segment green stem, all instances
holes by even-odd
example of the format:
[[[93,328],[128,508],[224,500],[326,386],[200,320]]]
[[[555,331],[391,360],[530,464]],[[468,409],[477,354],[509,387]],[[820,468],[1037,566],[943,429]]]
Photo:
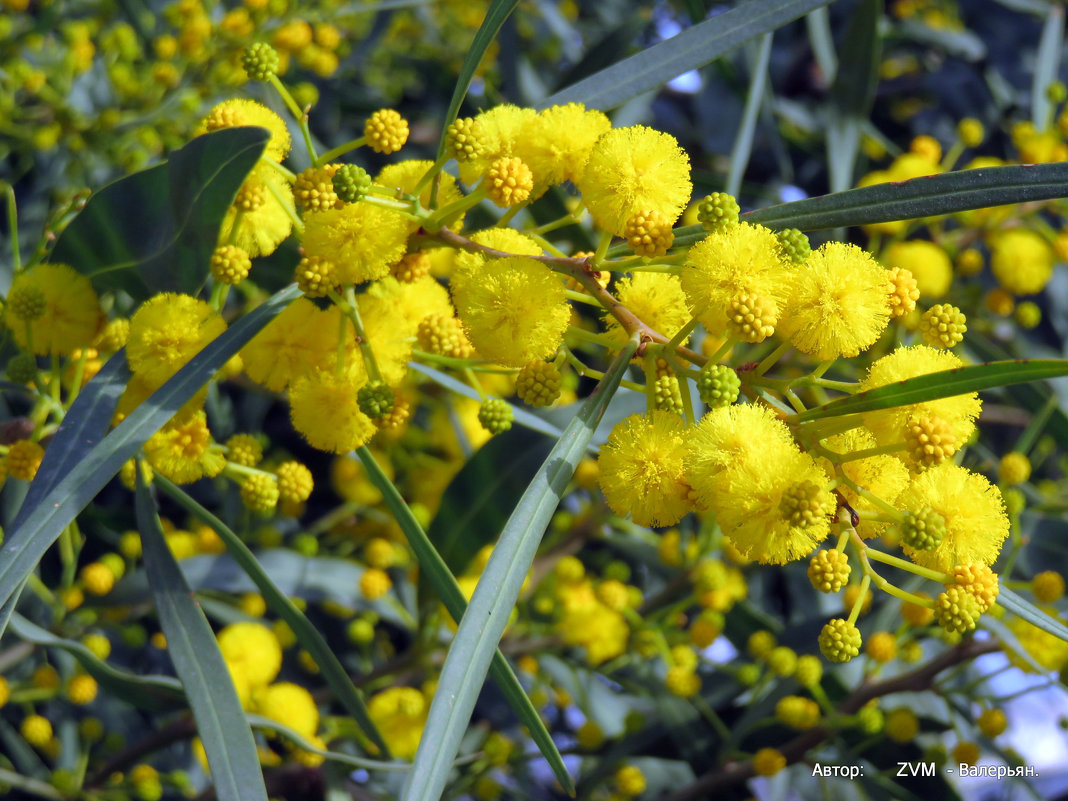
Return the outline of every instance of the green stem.
[[[738,342],[736,338],[728,334],[721,345],[708,359],[708,363],[713,364],[718,364],[726,355]]]
[[[28,794],[53,801],[63,801],[66,797],[57,789],[48,783],[19,774],[0,767],[0,784],[20,790]]]
[[[933,581],[944,584],[950,581],[951,577],[943,573],[920,566],[914,563],[866,546],[866,555],[873,560],[881,562],[915,574]]]
[[[413,190],[412,194],[418,198],[440,172],[449,159],[449,156],[440,156],[433,164],[422,177]]]
[[[859,592],[848,617],[848,623],[854,626],[864,604],[865,598],[871,583],[871,575],[866,573],[863,578],[860,585],[860,592]]]
[[[293,183],[297,177],[295,173],[276,161],[266,156],[261,156],[258,163],[267,165],[273,170],[279,173],[286,178],[288,182]]]
[[[434,211],[424,222],[424,226],[428,231],[433,232],[445,228],[467,211],[482,201],[486,196],[486,190],[484,182],[480,182],[478,186],[469,194]]]
[[[565,293],[567,298],[571,300],[595,307],[603,311],[603,308],[600,303],[589,295],[585,293],[569,289],[565,289]]]
[[[9,234],[11,240],[13,273],[17,274],[22,268],[18,232],[18,224],[16,198],[13,187],[9,184],[6,184],[5,191],[7,202],[7,210]]]
[[[783,342],[771,351],[765,359],[759,363],[752,373],[759,377],[774,365],[792,346],[789,342]]]
[[[300,107],[277,75],[271,74],[268,80],[280,95],[283,101],[296,120],[303,136],[311,163],[318,166],[318,161],[315,149],[311,139],[307,116]]]
[[[602,232],[599,242],[592,260],[594,264],[599,265],[604,261],[612,239],[612,234],[608,232]]]
[[[318,167],[331,162],[346,153],[356,149],[366,144],[366,137],[359,137],[329,150],[318,157],[314,162],[314,166]]]
[[[290,219],[294,229],[297,233],[298,237],[302,236],[304,231],[304,225],[295,208],[291,202],[286,198],[282,194],[271,181],[264,182],[271,193]]]

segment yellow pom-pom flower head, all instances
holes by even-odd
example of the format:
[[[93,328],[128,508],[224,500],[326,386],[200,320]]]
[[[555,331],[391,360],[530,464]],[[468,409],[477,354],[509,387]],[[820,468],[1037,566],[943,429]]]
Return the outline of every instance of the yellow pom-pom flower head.
[[[306,219],[303,246],[308,257],[324,258],[337,266],[331,278],[338,283],[360,283],[384,277],[389,273],[390,267],[405,255],[410,228],[410,220],[398,212],[365,202],[347,203],[340,209],[329,209],[310,216]]]
[[[328,452],[343,453],[356,449],[367,442],[377,430],[372,420],[359,409],[358,392],[365,378],[358,381],[349,375],[338,376],[335,372],[321,371],[297,380],[290,389],[290,416],[294,427],[314,447]]]
[[[834,510],[834,499],[824,487],[828,484],[827,476],[810,456],[800,451],[785,425],[766,407],[748,404],[715,408],[706,415],[688,440],[687,476],[700,506],[712,511],[728,539],[745,557],[763,562],[781,564],[800,558],[813,551],[829,533],[830,521],[828,517]]]
[[[240,673],[251,687],[255,687],[269,684],[277,675],[281,667],[282,657],[282,649],[277,637],[270,628],[259,623],[248,622],[230,624],[220,631],[217,638],[220,651],[232,674]]]
[[[619,279],[613,287],[616,298],[650,327],[667,337],[672,337],[688,323],[691,316],[686,305],[686,299],[679,277],[664,273],[636,272],[631,276]],[[621,343],[629,336],[616,318],[606,313],[605,322],[607,330]],[[683,339],[681,344],[688,342],[688,336]]]
[[[1006,290],[1018,296],[1041,292],[1052,276],[1054,260],[1054,251],[1047,241],[1035,232],[1020,228],[1014,228],[999,233],[991,240],[991,269],[999,283]]]
[[[42,355],[66,355],[90,345],[104,324],[105,319],[100,307],[98,297],[88,278],[67,265],[56,263],[41,263],[21,272],[14,279],[8,296],[9,302],[6,322],[19,346],[26,352],[31,345],[27,338],[27,327],[30,331],[33,352]],[[33,313],[20,316],[17,309],[19,297],[35,299]]]
[[[226,325],[220,316],[205,302],[188,295],[164,292],[143,303],[131,319],[126,348],[131,370],[154,388],[158,388],[210,342],[225,331]]]
[[[975,392],[920,403],[864,413],[864,424],[874,435],[879,446],[906,441],[910,418],[937,417],[944,421],[956,443],[965,443],[972,434],[982,404]],[[867,375],[860,383],[859,389],[863,391],[895,383],[913,377],[961,367],[964,363],[951,352],[922,345],[901,347],[873,363]]]
[[[889,297],[886,273],[870,255],[856,246],[837,242],[828,242],[810,254],[803,268],[791,272],[790,297],[779,324],[777,331],[798,349],[822,361],[842,357],[853,357],[873,344],[885,328],[889,319]]]
[[[990,565],[996,560],[1009,531],[1009,524],[1000,492],[984,477],[952,463],[946,463],[919,474],[899,497],[896,504],[901,508],[915,510],[931,508],[945,519],[945,533],[940,544],[931,550],[920,550],[905,546],[905,551],[912,560],[922,566],[951,573],[955,565],[974,563]]]
[[[775,233],[761,226],[738,224],[721,229],[694,245],[689,252],[681,274],[681,283],[692,313],[697,315],[710,334],[719,336],[726,332],[732,302],[739,296],[760,296],[767,305],[766,312],[772,318],[778,318],[780,309],[784,304],[788,287],[788,269],[782,258]]]
[[[680,416],[664,411],[655,411],[647,415],[634,415],[617,424],[602,447],[598,461],[600,485],[610,508],[620,516],[629,516],[641,526],[663,526],[675,524],[690,510],[689,488],[685,481],[686,452],[685,442],[689,432]]]
[[[476,280],[464,280],[459,287],[454,287],[454,298],[459,316],[469,339],[481,355],[506,366],[521,367],[532,360],[549,358],[556,351],[570,318],[563,282],[544,265],[528,257],[514,256],[487,261]]]
[[[678,219],[691,197],[690,167],[689,158],[672,136],[640,125],[613,129],[601,136],[591,150],[577,185],[597,226],[605,231],[622,236],[628,220],[635,214],[644,210],[656,211],[672,222]]]
[[[213,107],[203,120],[194,135],[199,135],[227,128],[246,126],[256,126],[266,128],[271,134],[263,155],[280,163],[288,155],[291,145],[291,139],[287,126],[281,117],[260,103],[248,99],[234,98],[222,102]]]

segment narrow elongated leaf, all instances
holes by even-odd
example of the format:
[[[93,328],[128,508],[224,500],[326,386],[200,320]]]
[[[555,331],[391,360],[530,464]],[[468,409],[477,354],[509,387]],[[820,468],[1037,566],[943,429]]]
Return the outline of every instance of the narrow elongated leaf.
[[[878,28],[882,13],[883,0],[862,0],[855,8],[842,43],[840,63],[831,90],[826,144],[830,187],[831,191],[844,191],[852,186],[854,169],[860,141],[861,127],[869,117],[877,83],[881,51]]]
[[[942,398],[1004,386],[1053,378],[1068,375],[1068,360],[1019,360],[986,363],[926,374],[838,399],[798,414],[793,419],[802,422],[920,403]]]
[[[116,408],[130,375],[123,349],[113,355],[97,374],[82,389],[66,414],[47,449],[36,475],[11,526],[14,530],[21,525],[25,518],[56,485],[107,434]]]
[[[468,50],[460,69],[442,127],[442,135],[438,150],[438,160],[444,156],[448,128],[457,117],[461,105],[467,93],[473,78],[486,52],[496,37],[502,25],[518,4],[518,0],[493,0]]]
[[[470,459],[453,479],[442,498],[441,503],[427,534],[453,575],[461,575],[481,547],[491,542],[507,521],[508,512],[516,503],[549,450],[550,440],[520,429],[515,429],[493,437]]]
[[[778,229],[791,227],[807,231],[933,216],[998,205],[1061,198],[1068,195],[1068,161],[1046,164],[1006,166],[964,170],[874,185],[753,210],[740,216],[743,221]],[[676,244],[687,243],[678,235],[702,236],[698,226],[690,226],[677,231]]]
[[[1000,586],[997,603],[1009,611],[1047,633],[1060,639],[1068,642],[1068,627],[1043,612],[1034,605],[1008,588]]]
[[[342,753],[323,749],[306,740],[300,733],[276,721],[258,715],[248,714],[246,716],[251,726],[269,730],[282,735],[304,750],[320,755],[327,759],[365,770],[405,772],[411,770],[411,764],[407,762],[383,762]]]
[[[136,515],[143,545],[143,556],[155,599],[161,627],[167,641],[167,649],[177,674],[185,690],[211,772],[217,798],[221,801],[266,801],[267,795],[252,733],[211,627],[195,600],[166,541],[152,493],[137,470]]]
[[[361,693],[353,684],[348,674],[324,638],[308,619],[274,583],[259,563],[253,553],[229,527],[179,487],[161,476],[157,476],[154,481],[160,489],[190,513],[208,525],[220,536],[230,554],[257,587],[269,607],[289,625],[300,644],[309,652],[319,667],[321,674],[342,704],[365,733],[388,758],[389,750],[370,717]]]
[[[67,263],[90,278],[97,291],[124,290],[140,301],[160,291],[195,292],[203,283],[210,255],[216,246],[221,222],[238,189],[261,155],[269,138],[269,131],[254,126],[221,130],[197,137],[169,156],[167,162],[117,180],[90,197],[85,207],[60,235],[50,259]]]
[[[602,379],[554,447],[512,513],[485,568],[447,654],[416,757],[402,796],[407,801],[433,801],[442,795],[451,766],[499,642],[543,534],[605,409],[608,405],[638,344],[633,337],[616,357]]]
[[[65,650],[73,655],[89,675],[93,677],[108,694],[124,700],[141,709],[157,711],[170,711],[185,708],[187,703],[181,683],[172,677],[161,675],[138,675],[117,669],[97,657],[82,643],[61,638],[36,625],[20,615],[15,614],[10,621],[11,631],[22,640],[43,646]]]
[[[544,102],[545,106],[575,102],[584,103],[587,107],[605,110],[614,108],[644,92],[656,89],[682,74],[710,63],[731,50],[761,35],[775,30],[827,3],[831,0],[748,0],[739,6],[684,30],[675,36],[643,50],[554,94]]]
[[[1047,130],[1053,120],[1054,108],[1048,92],[1050,85],[1058,79],[1061,55],[1064,40],[1065,22],[1063,5],[1051,4],[1045,14],[1046,18],[1038,48],[1032,85],[1032,120],[1037,130],[1042,131]]]
[[[456,620],[461,620],[467,607],[467,602],[454,577],[418,522],[395,486],[382,470],[366,447],[361,447],[356,453],[367,471],[369,479],[381,492],[389,509],[404,533],[422,570],[449,613]],[[540,716],[523,689],[505,657],[495,647],[489,669],[489,673],[547,761],[557,779],[569,794],[574,794],[574,786],[557,748]],[[454,749],[449,761],[456,755]]]
[[[773,37],[770,32],[760,38],[742,118],[731,152],[726,187],[727,194],[738,196],[746,167],[750,158],[757,118],[762,103],[766,85]]]
[[[135,454],[149,437],[162,427],[185,402],[228,360],[285,307],[301,293],[294,285],[275,295],[238,321],[219,337],[214,340],[93,448],[28,512],[21,525],[11,531],[0,548],[0,609],[8,601],[62,531],[118,471],[124,462]]]

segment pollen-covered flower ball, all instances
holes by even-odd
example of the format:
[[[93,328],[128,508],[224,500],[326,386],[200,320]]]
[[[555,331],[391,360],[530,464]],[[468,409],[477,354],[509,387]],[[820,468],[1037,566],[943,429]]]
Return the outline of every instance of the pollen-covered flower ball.
[[[598,462],[600,485],[610,508],[619,516],[629,516],[639,525],[665,526],[678,522],[690,509],[688,497],[689,488],[685,481],[685,443],[688,432],[680,416],[664,411],[654,411],[647,415],[633,415],[616,425],[602,448]]]

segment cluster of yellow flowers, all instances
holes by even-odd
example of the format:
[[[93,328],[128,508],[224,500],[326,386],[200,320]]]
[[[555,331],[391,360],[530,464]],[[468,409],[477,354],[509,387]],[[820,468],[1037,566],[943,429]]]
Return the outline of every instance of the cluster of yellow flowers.
[[[182,485],[208,478],[231,490],[264,525],[249,534],[258,546],[289,544],[311,557],[320,537],[363,561],[358,594],[367,602],[391,603],[393,583],[412,564],[394,522],[373,513],[382,498],[347,453],[369,445],[391,478],[398,463],[419,522],[427,524],[470,450],[513,425],[518,402],[535,409],[575,399],[579,378],[602,378],[595,365],[636,344],[630,373],[621,383],[646,408],[615,423],[595,458],[582,460],[573,485],[586,502],[578,514],[561,510],[550,534],[606,521],[654,547],[662,566],[680,572],[686,602],[657,618],[626,561],[609,560],[599,575],[565,548],[530,573],[524,629],[580,651],[591,669],[609,669],[628,649],[656,665],[657,681],[679,698],[701,691],[701,654],[725,629],[725,616],[748,594],[743,566],[808,561],[808,580],[821,593],[842,593],[843,612],[823,627],[818,649],[833,663],[864,655],[873,674],[890,661],[915,662],[922,654],[915,632],[936,625],[951,642],[996,608],[1000,580],[992,569],[1023,508],[1023,493],[1003,489],[961,462],[983,405],[976,392],[838,417],[807,414],[833,398],[965,366],[954,350],[968,333],[962,309],[944,301],[955,275],[975,276],[988,257],[1005,296],[1039,293],[1051,278],[1054,254],[1068,251],[1065,235],[1020,226],[1009,209],[970,212],[957,218],[978,238],[926,221],[871,226],[869,250],[826,241],[814,249],[800,230],[774,230],[743,221],[733,197],[712,194],[693,204],[690,158],[671,135],[640,125],[616,127],[601,113],[575,103],[541,110],[502,105],[453,122],[438,160],[400,159],[372,173],[345,156],[363,147],[385,157],[402,151],[409,123],[391,108],[367,118],[362,137],[320,156],[310,147],[308,168],[294,172],[289,124],[265,106],[248,99],[225,100],[202,118],[196,136],[245,125],[268,129],[266,150],[232,200],[207,269],[211,295],[160,293],[119,317],[120,304],[69,265],[37,263],[15,275],[3,320],[22,353],[8,365],[8,378],[36,389],[31,432],[1,449],[5,476],[31,481],[66,406],[109,357],[124,347],[132,378],[118,405],[117,423],[162,386],[260,298],[257,269],[291,238],[300,244],[292,279],[303,293],[260,332],[212,380],[256,385],[286,405],[292,427],[311,447],[332,455],[330,484],[347,505],[342,518],[293,534],[315,485],[311,470],[259,434],[225,432],[206,410],[211,387],[194,394],[119,476],[131,488],[138,470]],[[285,648],[296,640],[284,624],[234,623],[217,637],[244,708],[294,729],[307,743],[323,748],[337,732],[306,688],[278,680]],[[775,720],[808,731],[829,706],[820,684],[822,663],[760,630],[746,644],[752,662],[731,668],[742,687],[791,676],[810,696],[783,696]],[[433,679],[418,687],[398,685],[373,694],[369,711],[395,757],[413,758],[433,695]],[[262,44],[246,49],[242,67],[250,76],[270,82],[294,111],[300,107],[277,76],[328,34],[295,23],[273,39],[281,52]],[[133,531],[119,537],[117,549],[84,565],[58,600],[67,611],[108,594],[141,553]],[[945,159],[929,136],[863,185],[944,171],[983,136],[968,120]],[[902,602],[900,631],[874,631],[864,643],[857,623],[878,587]],[[165,526],[168,545],[178,559],[224,549],[211,528]],[[848,723],[907,742],[917,734],[906,717],[869,705]],[[1068,650],[1022,620],[1013,632],[1045,668],[1063,668]],[[333,610],[348,620],[347,637],[363,653],[372,645],[392,654],[375,614]],[[469,396],[448,407],[413,364],[455,374],[470,384]],[[1008,453],[996,468],[1003,488],[1030,480],[1031,463],[1023,453]],[[538,692],[573,703],[532,656],[519,661]],[[613,783],[621,798],[642,794],[646,781],[638,767],[624,766]],[[23,736],[42,751],[56,740],[39,716],[26,716]],[[1040,574],[1031,589],[1052,604],[1065,590],[1059,574]],[[537,225],[528,206],[551,194],[566,214]],[[458,576],[470,597],[491,549],[483,548]],[[786,764],[776,749],[754,756],[753,771],[772,776]],[[72,703],[87,703],[96,694],[86,677],[67,682]],[[595,749],[605,739],[593,721],[576,733],[581,746]],[[901,574],[940,584],[937,594],[904,588]],[[264,599],[246,595],[240,608],[263,618]],[[488,765],[509,748],[486,741]],[[699,234],[679,237],[679,222],[698,223]],[[321,757],[285,745],[305,765]]]

